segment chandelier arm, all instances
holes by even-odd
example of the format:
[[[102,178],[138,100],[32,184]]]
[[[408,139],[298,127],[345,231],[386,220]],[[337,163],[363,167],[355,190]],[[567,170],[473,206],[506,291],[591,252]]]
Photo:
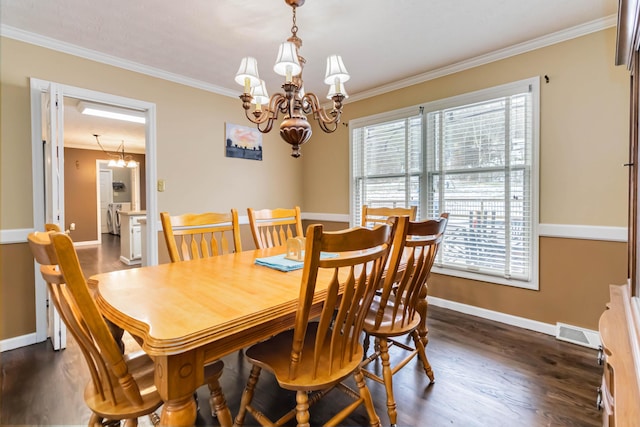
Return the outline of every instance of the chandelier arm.
[[[278,118],[279,112],[287,113],[286,112],[287,99],[282,94],[278,93],[271,97],[268,108],[260,113],[256,111],[253,112],[254,118],[249,117],[247,111],[247,116],[251,122],[258,124],[257,125],[258,130],[262,133],[267,133],[271,131],[274,123]],[[259,126],[266,123],[263,127]]]
[[[314,117],[317,121],[321,129],[326,133],[331,133],[335,131],[337,129],[338,125],[337,121],[328,123],[321,120],[314,112]],[[334,125],[332,126],[329,125]]]
[[[272,96],[269,103],[268,108],[264,109],[261,111],[256,111],[250,112],[249,108],[245,108],[245,115],[252,123],[260,125],[268,121],[272,121],[278,119],[278,111],[282,111],[282,103],[286,102],[286,98],[281,94],[279,93]],[[272,125],[268,127],[271,129]]]
[[[314,93],[308,93],[303,97],[308,100],[309,107],[313,113],[314,118],[316,119],[323,131],[330,133],[336,130],[338,121],[340,120],[341,110],[335,108],[336,104],[334,100],[334,107],[328,114],[326,111],[321,105],[317,97]],[[334,125],[336,126],[329,127],[329,125]]]

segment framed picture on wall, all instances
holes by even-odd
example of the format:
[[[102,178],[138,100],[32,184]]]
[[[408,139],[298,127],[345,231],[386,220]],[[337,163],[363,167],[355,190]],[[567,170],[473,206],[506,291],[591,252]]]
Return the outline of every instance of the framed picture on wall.
[[[240,158],[254,160],[262,160],[262,135],[258,129],[234,124],[230,123],[226,123],[225,128],[225,143],[226,157]]]

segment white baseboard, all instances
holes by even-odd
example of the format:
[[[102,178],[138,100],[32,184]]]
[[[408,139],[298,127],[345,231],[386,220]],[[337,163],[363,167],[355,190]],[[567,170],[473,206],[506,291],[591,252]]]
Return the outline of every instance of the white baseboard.
[[[0,341],[0,352],[7,351],[26,346],[31,345],[36,343],[36,333],[29,334],[11,338]]]
[[[428,299],[429,304],[445,308],[486,319],[550,335],[557,337],[557,325],[550,324],[516,316],[486,309],[439,298],[429,296]],[[572,341],[577,344],[592,348],[597,348],[599,344],[599,333],[596,331],[587,330],[583,328],[573,327],[582,331],[589,336],[589,344]]]
[[[89,241],[75,242],[73,243],[74,247],[82,247],[87,246],[98,245],[101,243],[97,240],[93,240],[95,241]]]

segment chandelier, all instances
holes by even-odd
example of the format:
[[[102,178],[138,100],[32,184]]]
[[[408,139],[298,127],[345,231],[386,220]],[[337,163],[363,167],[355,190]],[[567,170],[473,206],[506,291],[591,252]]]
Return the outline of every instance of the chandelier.
[[[129,155],[125,155],[124,146],[124,140],[119,146],[115,153],[107,152],[102,145],[99,140],[99,135],[93,134],[96,139],[97,143],[104,153],[109,157],[109,161],[107,166],[112,167],[121,167],[134,168],[138,165],[136,161]]]
[[[264,81],[259,78],[256,58],[244,57],[234,80],[245,88],[240,98],[247,118],[258,127],[260,132],[267,133],[272,129],[274,121],[278,119],[279,114],[283,113],[283,119],[280,125],[280,137],[292,146],[292,157],[296,158],[300,157],[300,146],[309,140],[312,134],[312,130],[306,116],[311,113],[324,132],[331,133],[337,129],[342,111],[342,101],[348,97],[343,85],[350,77],[339,54],[328,56],[324,83],[329,85],[328,99],[333,100],[333,108],[328,112],[322,107],[318,98],[314,93],[304,93],[302,73],[306,60],[298,53],[303,41],[297,37],[296,8],[304,4],[305,0],[284,0],[292,8],[293,24],[291,30],[292,35],[280,47],[274,70],[278,74],[285,77],[285,82],[282,86],[284,93],[276,93],[269,98]],[[251,104],[255,104],[254,112],[250,112]]]

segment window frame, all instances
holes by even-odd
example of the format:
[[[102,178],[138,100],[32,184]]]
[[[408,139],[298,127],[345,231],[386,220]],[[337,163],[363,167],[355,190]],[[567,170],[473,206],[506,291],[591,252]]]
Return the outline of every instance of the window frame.
[[[510,96],[528,91],[531,93],[531,160],[529,186],[531,192],[530,201],[531,231],[529,244],[531,248],[529,280],[525,280],[451,268],[435,264],[432,271],[436,273],[483,282],[512,286],[525,289],[539,290],[539,205],[540,193],[539,182],[540,160],[539,152],[540,126],[540,76],[530,78],[433,101],[361,118],[349,120],[350,156],[349,170],[350,176],[350,226],[358,225],[360,219],[357,214],[362,207],[355,206],[355,184],[356,176],[354,169],[355,134],[357,130],[369,126],[410,118],[422,113],[422,130],[421,134],[422,162],[420,173],[421,186],[419,210],[423,220],[429,211],[428,194],[425,190],[431,171],[427,170],[427,117],[428,113],[490,100],[506,96]],[[405,176],[416,175],[410,171],[404,171]]]

